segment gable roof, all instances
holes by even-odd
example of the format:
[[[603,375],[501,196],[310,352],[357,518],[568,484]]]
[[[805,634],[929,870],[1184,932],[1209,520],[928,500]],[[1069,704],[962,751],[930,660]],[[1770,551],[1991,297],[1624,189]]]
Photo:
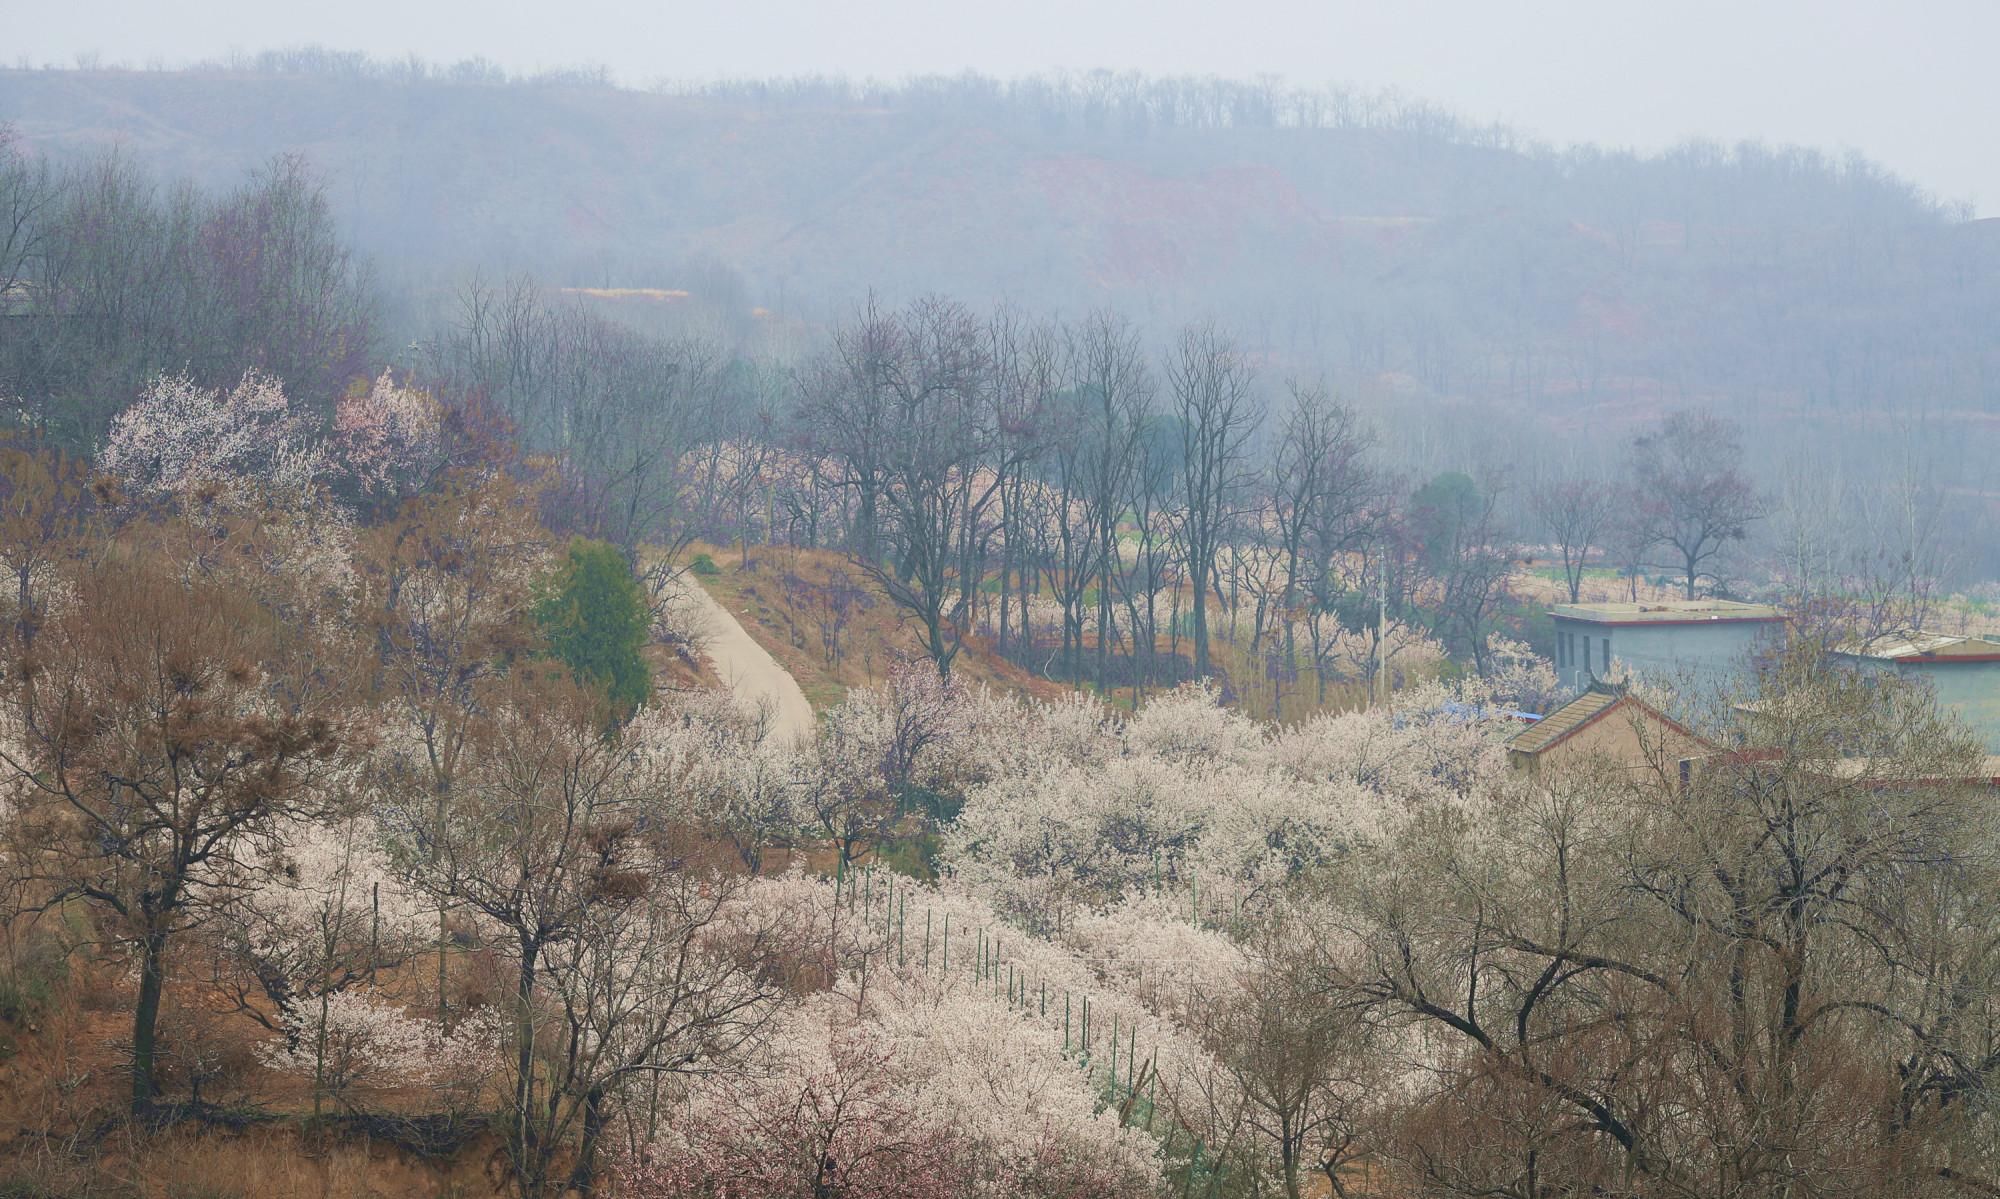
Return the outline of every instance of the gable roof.
[[[1642,700],[1628,694],[1623,687],[1596,681],[1570,702],[1508,739],[1506,745],[1509,750],[1530,754],[1538,754],[1552,748],[1569,737],[1623,707],[1635,708],[1653,720],[1698,743],[1706,744],[1701,738]]]
[[[1902,629],[1847,643],[1834,651],[1845,656],[1870,658],[1896,662],[2000,661],[2000,642],[1980,637],[1928,633],[1914,629]]]

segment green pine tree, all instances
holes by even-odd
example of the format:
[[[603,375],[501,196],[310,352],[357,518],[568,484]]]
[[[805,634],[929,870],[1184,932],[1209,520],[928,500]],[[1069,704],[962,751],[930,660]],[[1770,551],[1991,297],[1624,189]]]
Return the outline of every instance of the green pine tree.
[[[568,665],[579,680],[601,687],[622,718],[627,716],[651,695],[650,673],[642,652],[648,638],[650,616],[640,584],[617,548],[602,541],[574,538],[561,567],[547,583],[533,613],[553,656]]]

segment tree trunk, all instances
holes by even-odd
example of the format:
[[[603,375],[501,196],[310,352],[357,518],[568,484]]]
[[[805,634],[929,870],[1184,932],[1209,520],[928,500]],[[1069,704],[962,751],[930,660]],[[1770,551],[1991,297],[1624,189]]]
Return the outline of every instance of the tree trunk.
[[[140,981],[134,1017],[131,1074],[131,1109],[134,1115],[142,1115],[149,1110],[157,1096],[156,1066],[157,1048],[157,1026],[163,988],[163,956],[166,940],[165,931],[150,928],[143,939]]]
[[[1112,556],[1115,550],[1115,522],[1100,531],[1099,547],[1098,582],[1096,669],[1097,690],[1100,697],[1106,693],[1108,684],[1109,631],[1112,624]]]
[[[605,1092],[600,1088],[595,1088],[585,1093],[583,1109],[583,1123],[576,1161],[571,1177],[571,1187],[580,1195],[587,1198],[595,1193],[595,1153],[608,1119],[605,1110]]]
[[[1003,660],[1009,657],[1010,579],[1014,551],[1011,532],[1002,548],[998,574],[998,606],[996,632],[996,651]]]
[[[523,1196],[539,1195],[543,1171],[539,1158],[540,1146],[532,1124],[534,1026],[532,1008],[535,965],[539,946],[523,938],[515,995],[516,1075],[513,1098],[513,1124],[509,1134],[517,1181]]]
[[[858,508],[852,542],[861,558],[871,564],[879,564],[880,560],[877,538],[877,498],[873,486],[864,484],[860,489]]]
[[[1206,592],[1208,584],[1208,572],[1200,566],[1191,564],[1190,572],[1194,595],[1191,611],[1194,652],[1194,672],[1197,679],[1206,678],[1209,674],[1209,641],[1206,614]]]

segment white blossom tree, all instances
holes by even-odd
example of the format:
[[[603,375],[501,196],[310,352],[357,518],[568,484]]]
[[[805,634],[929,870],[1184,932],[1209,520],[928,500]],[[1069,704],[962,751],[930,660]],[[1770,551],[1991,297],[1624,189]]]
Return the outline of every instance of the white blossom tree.
[[[281,380],[252,370],[228,391],[200,387],[187,374],[159,376],[137,401],[113,419],[97,465],[142,494],[169,495],[209,488],[228,492],[263,489],[294,496],[310,492],[327,470],[327,457],[309,417],[292,409]]]

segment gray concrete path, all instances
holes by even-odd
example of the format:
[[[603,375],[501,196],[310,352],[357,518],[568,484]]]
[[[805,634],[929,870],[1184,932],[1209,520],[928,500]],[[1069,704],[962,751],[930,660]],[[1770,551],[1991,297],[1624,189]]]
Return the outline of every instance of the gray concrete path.
[[[797,745],[811,740],[817,723],[810,705],[795,679],[746,631],[741,621],[692,577],[681,578],[681,594],[695,605],[697,627],[702,638],[701,646],[721,680],[732,690],[741,704],[770,712],[766,738],[782,738],[786,744]]]

